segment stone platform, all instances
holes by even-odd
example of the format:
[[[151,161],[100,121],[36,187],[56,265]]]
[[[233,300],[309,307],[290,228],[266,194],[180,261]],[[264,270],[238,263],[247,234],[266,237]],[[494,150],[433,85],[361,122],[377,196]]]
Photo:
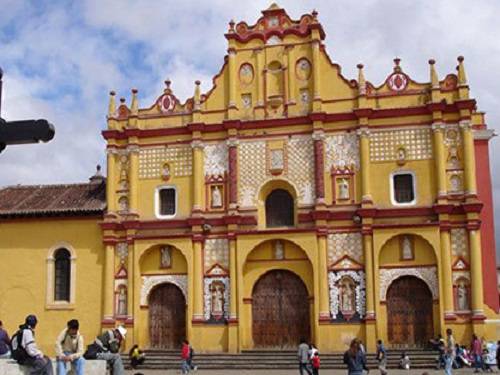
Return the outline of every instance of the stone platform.
[[[0,375],[29,375],[29,371],[26,367],[18,365],[14,360],[8,359],[0,359]],[[84,375],[107,375],[106,361],[100,360],[87,360],[85,363],[85,368]],[[56,364],[55,360],[52,361],[54,372],[56,375]]]

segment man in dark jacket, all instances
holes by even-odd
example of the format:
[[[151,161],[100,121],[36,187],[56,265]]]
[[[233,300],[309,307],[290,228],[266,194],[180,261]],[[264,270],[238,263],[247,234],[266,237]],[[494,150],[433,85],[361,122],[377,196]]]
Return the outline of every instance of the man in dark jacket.
[[[110,367],[112,375],[124,375],[124,368],[120,353],[120,348],[127,331],[123,326],[120,326],[115,329],[106,331],[97,337],[93,345],[98,346],[98,351],[95,358],[99,359],[106,360]]]

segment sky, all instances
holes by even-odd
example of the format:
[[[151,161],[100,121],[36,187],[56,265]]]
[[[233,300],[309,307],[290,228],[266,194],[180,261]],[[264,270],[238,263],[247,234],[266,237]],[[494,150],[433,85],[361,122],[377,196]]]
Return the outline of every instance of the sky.
[[[4,71],[4,90],[1,116],[9,120],[45,117],[56,126],[55,139],[47,144],[15,146],[8,147],[0,156],[0,185],[57,183],[86,181],[94,172],[97,164],[105,165],[105,143],[100,134],[105,127],[109,91],[114,90],[129,103],[131,88],[138,88],[141,107],[149,107],[162,92],[165,78],[171,79],[174,93],[183,101],[194,93],[194,80],[201,79],[203,92],[211,87],[211,79],[220,69],[228,46],[224,35],[231,19],[253,24],[272,2],[259,0],[246,1],[214,0],[210,1],[176,0],[149,1],[117,0],[0,0],[0,66]],[[364,63],[366,78],[378,87],[392,71],[393,59],[399,56],[404,71],[417,81],[426,83],[429,79],[428,59],[434,58],[440,79],[455,71],[456,57],[463,54],[472,97],[478,100],[478,109],[487,113],[487,125],[500,133],[500,23],[496,17],[500,12],[500,0],[361,0],[288,1],[282,0],[278,2],[294,20],[315,9],[326,33],[326,48],[331,58],[342,66],[342,73],[349,79],[357,78],[356,63]],[[496,216],[500,215],[500,152],[497,139],[492,139],[490,150]],[[500,226],[496,225],[496,237],[500,240]]]

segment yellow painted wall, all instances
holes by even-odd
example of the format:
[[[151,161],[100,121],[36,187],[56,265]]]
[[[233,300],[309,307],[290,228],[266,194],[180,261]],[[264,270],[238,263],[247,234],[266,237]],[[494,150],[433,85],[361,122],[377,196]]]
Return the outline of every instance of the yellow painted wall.
[[[54,355],[54,346],[57,335],[66,327],[66,322],[74,318],[79,320],[82,334],[87,343],[95,338],[101,329],[102,307],[102,280],[103,248],[100,228],[97,219],[70,219],[52,220],[43,219],[6,222],[0,223],[0,273],[2,280],[0,284],[0,318],[11,335],[30,313],[36,314],[39,321],[36,332],[37,342],[42,350],[49,355]],[[47,259],[50,249],[62,243],[71,244],[76,256],[76,286],[75,305],[67,309],[50,309],[46,308],[47,270]]]

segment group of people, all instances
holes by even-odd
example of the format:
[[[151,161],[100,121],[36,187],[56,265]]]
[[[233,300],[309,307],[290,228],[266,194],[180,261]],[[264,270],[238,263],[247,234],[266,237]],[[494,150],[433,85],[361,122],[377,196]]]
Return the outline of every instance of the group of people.
[[[448,328],[446,340],[439,335],[435,340],[431,340],[432,347],[439,352],[437,363],[437,369],[444,368],[447,374],[451,374],[453,368],[457,369],[460,368],[473,367],[475,373],[483,371],[486,372],[494,372],[492,367],[500,365],[500,340],[496,343],[487,343],[483,340],[479,339],[474,333],[469,347],[456,343],[451,330]]]
[[[302,338],[299,345],[298,350],[299,369],[300,375],[304,375],[304,371],[309,375],[319,375],[320,361],[319,352],[316,347],[312,344],[308,344],[306,340]]]
[[[110,368],[112,375],[124,375],[124,368],[120,353],[120,348],[126,336],[126,329],[121,326],[114,329],[107,330],[101,334],[85,349],[84,340],[79,331],[79,321],[73,318],[60,333],[55,342],[56,366],[58,375],[66,375],[71,367],[76,375],[84,375],[85,360],[96,359],[105,360]],[[15,360],[21,365],[28,367],[31,375],[53,375],[52,360],[38,348],[35,337],[35,332],[38,322],[36,315],[28,315],[23,323],[10,339],[1,322],[0,323],[0,358],[11,358]]]

